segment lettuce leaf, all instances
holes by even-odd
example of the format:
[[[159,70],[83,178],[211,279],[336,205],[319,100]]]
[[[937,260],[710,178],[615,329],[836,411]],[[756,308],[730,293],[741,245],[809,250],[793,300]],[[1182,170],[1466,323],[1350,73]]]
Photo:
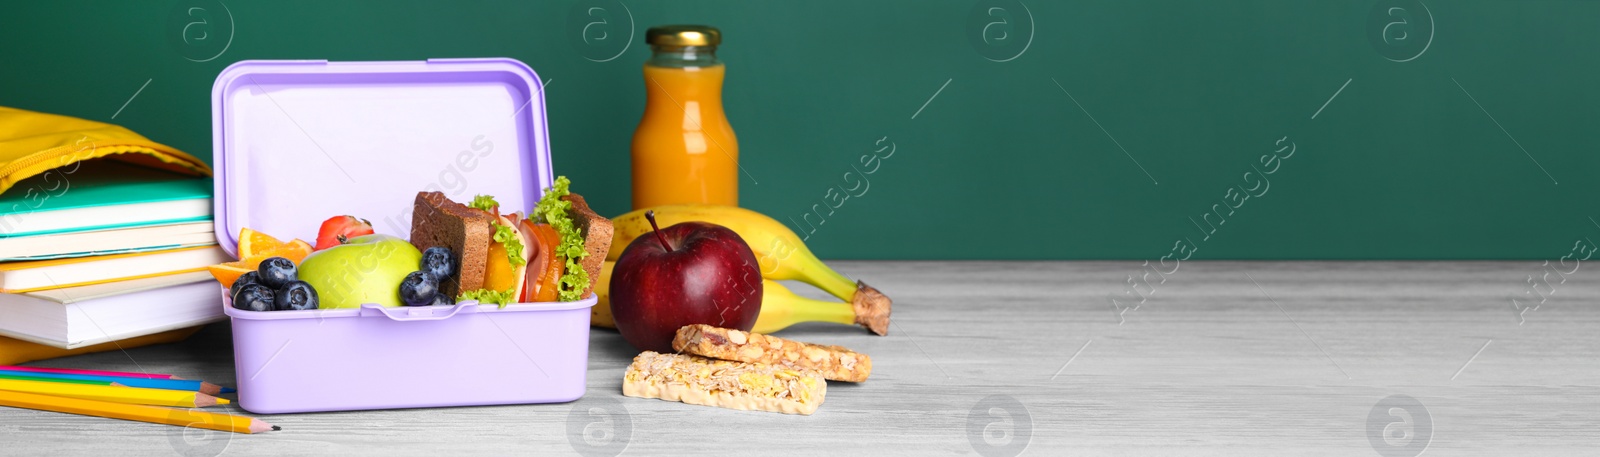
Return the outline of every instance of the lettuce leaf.
[[[570,215],[573,203],[560,199],[570,194],[570,180],[564,176],[559,176],[553,186],[546,191],[535,207],[533,214],[535,222],[549,224],[560,235],[560,242],[554,252],[558,255],[564,256],[566,260],[562,275],[557,283],[558,301],[575,301],[581,299],[583,290],[591,284],[587,271],[582,268],[581,261],[589,254],[585,249],[583,236]]]
[[[497,291],[489,289],[480,289],[478,290],[461,292],[456,301],[474,300],[482,304],[498,304],[501,309],[507,305],[516,302],[516,297],[512,296],[512,290],[501,291]]]
[[[492,196],[486,195],[477,195],[468,206],[474,208],[484,211],[493,213],[498,210],[499,203]]]
[[[526,264],[526,260],[522,255],[524,247],[516,229],[497,222],[494,224],[495,232],[493,236],[494,241],[501,243],[505,248],[510,263],[513,267]]]
[[[516,228],[500,223],[497,212],[500,204],[490,195],[476,195],[468,206],[477,209],[487,212],[498,218],[493,224],[495,232],[493,236],[494,241],[502,244],[506,249],[509,262],[513,267],[525,264],[526,260],[522,255],[524,247],[521,241]]]

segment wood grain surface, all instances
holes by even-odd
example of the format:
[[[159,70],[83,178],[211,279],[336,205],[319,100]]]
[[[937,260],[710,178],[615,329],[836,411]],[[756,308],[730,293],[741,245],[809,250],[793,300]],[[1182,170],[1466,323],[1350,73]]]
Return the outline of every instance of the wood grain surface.
[[[7,455],[344,455],[537,454],[598,456],[684,454],[723,455],[1343,455],[1594,455],[1600,445],[1600,274],[1584,269],[1537,283],[1538,294],[1527,294],[1530,275],[1544,278],[1542,262],[1184,262],[1177,272],[1137,285],[1149,300],[1113,304],[1109,297],[1123,295],[1127,277],[1141,270],[1136,262],[837,262],[840,271],[870,283],[896,299],[890,336],[876,338],[857,328],[818,324],[790,328],[779,336],[847,346],[874,357],[874,373],[865,384],[830,383],[826,402],[813,417],[734,411],[620,396],[620,376],[635,351],[612,330],[592,331],[588,394],[574,403],[261,416],[285,430],[250,436],[23,410],[0,409],[0,449]],[[47,361],[46,366],[172,373],[229,385],[234,382],[229,327],[218,323],[184,343]],[[802,294],[823,297],[815,289],[795,285]]]

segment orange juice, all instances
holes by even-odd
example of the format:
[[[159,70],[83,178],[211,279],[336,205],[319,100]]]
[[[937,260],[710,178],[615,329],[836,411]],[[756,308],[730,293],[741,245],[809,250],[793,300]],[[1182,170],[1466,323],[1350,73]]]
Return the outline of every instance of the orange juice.
[[[645,112],[632,140],[632,204],[635,209],[664,205],[696,203],[738,206],[739,157],[736,137],[723,111],[721,91],[726,67],[715,58],[715,47],[721,36],[714,28],[700,26],[668,26],[651,28],[646,35],[656,54],[643,68],[647,98]]]

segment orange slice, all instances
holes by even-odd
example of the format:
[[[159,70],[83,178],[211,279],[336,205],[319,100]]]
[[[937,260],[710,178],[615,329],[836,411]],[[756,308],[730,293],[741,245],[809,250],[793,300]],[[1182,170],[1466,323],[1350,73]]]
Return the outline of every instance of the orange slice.
[[[240,234],[238,245],[238,257],[242,260],[257,260],[251,266],[252,268],[259,265],[261,259],[273,257],[285,257],[297,264],[313,251],[312,246],[306,241],[295,239],[289,242],[283,242],[272,236],[246,228],[242,228]]]
[[[259,256],[263,252],[280,248],[287,244],[269,235],[246,228],[241,228],[238,240],[238,255],[240,259],[245,259]]]
[[[245,265],[246,261],[236,261],[216,265],[212,265],[207,268],[210,272],[224,288],[230,288],[237,279],[244,274],[254,270],[256,268]]]
[[[283,257],[289,259],[297,265],[306,257],[313,252],[313,248],[308,242],[297,239],[287,243],[265,250],[255,252],[248,256],[242,256],[243,259],[254,261],[252,267],[258,267],[261,261],[267,258],[274,257]],[[244,252],[241,248],[240,252]]]
[[[312,246],[304,240],[295,239],[286,243],[266,234],[243,227],[240,232],[238,251],[241,260],[209,266],[208,269],[223,287],[230,287],[243,274],[256,270],[264,260],[273,257],[284,257],[297,265],[313,251]]]

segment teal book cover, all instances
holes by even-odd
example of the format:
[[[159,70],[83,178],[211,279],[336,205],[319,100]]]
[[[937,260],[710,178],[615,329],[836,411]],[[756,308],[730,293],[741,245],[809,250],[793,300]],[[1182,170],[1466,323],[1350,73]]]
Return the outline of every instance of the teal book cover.
[[[0,195],[0,238],[175,223],[210,219],[209,202],[213,190],[211,178],[199,178],[108,160],[99,160],[50,171],[24,180]],[[181,201],[186,200],[207,200],[203,203],[191,205],[144,205],[137,211],[116,211],[113,207]]]

